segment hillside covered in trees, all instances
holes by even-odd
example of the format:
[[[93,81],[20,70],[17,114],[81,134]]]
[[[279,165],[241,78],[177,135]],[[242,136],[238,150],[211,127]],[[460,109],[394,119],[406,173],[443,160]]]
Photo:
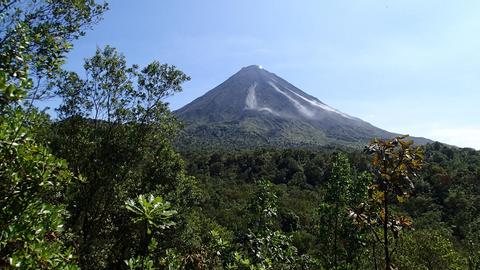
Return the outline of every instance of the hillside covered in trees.
[[[0,268],[11,269],[390,269],[480,269],[480,151],[452,147],[437,142],[418,147],[403,136],[387,139],[374,139],[362,149],[335,146],[292,148],[208,149],[174,147],[183,126],[171,112],[164,98],[179,92],[190,77],[174,66],[156,61],[143,65],[129,64],[123,54],[111,46],[100,47],[85,59],[82,72],[65,70],[62,65],[75,40],[80,38],[101,19],[108,6],[87,0],[63,1],[30,1],[0,1],[0,191]],[[48,96],[61,100],[53,120],[36,102]]]

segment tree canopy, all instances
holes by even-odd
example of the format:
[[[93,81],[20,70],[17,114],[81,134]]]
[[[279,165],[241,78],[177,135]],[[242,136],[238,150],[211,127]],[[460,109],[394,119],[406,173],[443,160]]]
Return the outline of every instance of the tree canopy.
[[[216,149],[214,145],[205,150],[174,145],[182,126],[169,108],[166,98],[182,90],[183,85],[190,78],[175,66],[154,61],[142,67],[128,62],[123,54],[111,46],[100,47],[83,63],[84,73],[63,70],[62,64],[75,39],[79,38],[100,19],[108,5],[90,0],[35,1],[0,0],[0,233],[0,268],[13,269],[338,269],[478,269],[480,265],[480,152],[470,149],[461,149],[437,143],[417,147],[405,137],[373,140],[365,149],[328,147],[322,148]],[[59,98],[58,119],[52,120],[35,106],[34,100],[46,94]]]

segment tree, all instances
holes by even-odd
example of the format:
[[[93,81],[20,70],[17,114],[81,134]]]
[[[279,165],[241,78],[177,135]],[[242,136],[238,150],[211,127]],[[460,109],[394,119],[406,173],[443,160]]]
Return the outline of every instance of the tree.
[[[416,230],[405,234],[405,235],[399,243],[398,255],[396,260],[399,267],[399,269],[416,269],[439,270],[467,269],[466,263],[458,251],[456,251],[452,242],[448,236],[448,232],[436,230]]]
[[[326,266],[335,270],[339,265],[339,257],[344,257],[338,253],[341,253],[340,240],[340,235],[345,226],[349,226],[344,222],[350,221],[342,218],[347,216],[347,205],[349,197],[349,188],[353,182],[350,165],[345,155],[338,153],[333,158],[331,173],[326,182],[325,199],[320,208],[320,213],[321,221],[320,228],[321,230],[320,235],[324,240],[325,248],[322,256],[325,257]]]
[[[30,269],[50,269],[55,268],[76,269],[75,258],[65,233],[64,221],[68,216],[65,206],[65,193],[73,178],[64,161],[53,156],[50,151],[36,140],[36,131],[46,124],[46,117],[33,108],[33,99],[25,106],[21,106],[28,94],[33,98],[39,95],[41,78],[54,77],[66,52],[71,48],[70,41],[79,37],[84,29],[93,24],[105,8],[92,1],[27,1],[8,0],[0,2],[0,164],[0,267]]]
[[[81,76],[76,73],[64,71],[51,86],[62,100],[58,110],[61,121],[54,124],[51,145],[56,154],[68,160],[72,171],[84,174],[85,181],[75,186],[69,204],[69,209],[72,214],[69,224],[76,234],[80,252],[80,260],[82,268],[104,267],[108,268],[123,265],[123,259],[136,252],[136,246],[132,243],[142,238],[129,221],[129,216],[123,207],[123,202],[140,194],[150,193],[156,195],[164,194],[172,201],[171,193],[188,191],[192,180],[184,175],[182,159],[172,148],[171,141],[176,132],[178,125],[164,101],[165,97],[181,90],[181,84],[190,78],[173,66],[154,62],[141,69],[136,65],[129,66],[124,56],[108,45],[103,49],[98,49],[93,57],[85,60],[85,76]],[[177,206],[182,207],[182,203],[173,201]]]
[[[409,197],[414,187],[412,180],[415,177],[422,166],[423,152],[420,147],[413,147],[413,141],[408,141],[404,139],[408,136],[403,136],[388,140],[380,140],[376,139],[366,148],[366,152],[372,156],[371,163],[371,169],[374,176],[374,182],[370,187],[370,196],[368,202],[361,204],[355,213],[353,212],[349,215],[360,224],[369,226],[376,239],[383,247],[386,270],[394,269],[392,262],[391,256],[394,251],[391,247],[389,234],[391,233],[395,241],[398,239],[399,233],[403,228],[409,227],[412,223],[411,219],[405,216],[392,214],[391,207],[392,203],[402,203]],[[377,234],[376,227],[380,226],[383,234],[381,236]]]
[[[468,270],[475,270],[480,269],[480,218],[476,218],[475,220],[468,225],[468,231],[466,239],[464,240],[466,249],[468,264]]]
[[[21,75],[20,71],[28,67],[32,82],[35,82],[29,90],[30,97],[34,99],[44,94],[46,89],[44,81],[55,77],[58,72],[66,54],[72,47],[71,42],[84,35],[86,30],[96,23],[107,8],[106,4],[98,4],[93,0],[62,0],[58,1],[36,0],[32,1],[24,0],[2,0],[0,4],[0,42],[1,68],[10,75],[12,79],[19,78],[13,74]]]
[[[333,158],[330,176],[326,179],[325,197],[320,209],[320,213],[319,236],[325,246],[322,252],[326,267],[333,269],[344,269],[355,268],[354,262],[359,253],[362,244],[361,235],[361,230],[353,224],[352,220],[348,216],[348,211],[354,207],[367,196],[367,188],[371,180],[365,174],[358,177],[354,177],[349,161],[345,154],[341,153],[336,153]]]
[[[246,250],[234,252],[235,261],[234,265],[229,267],[236,269],[295,269],[306,262],[306,258],[298,257],[297,250],[293,245],[291,237],[286,235],[279,230],[275,230],[275,219],[277,215],[277,197],[272,191],[272,184],[266,180],[259,180],[256,184],[258,189],[250,203],[250,209],[253,215],[252,225],[247,235]]]
[[[64,220],[67,216],[64,201],[65,190],[73,179],[72,174],[68,169],[65,161],[54,157],[49,150],[34,141],[34,132],[43,122],[42,115],[34,111],[27,112],[23,108],[18,106],[31,84],[27,72],[18,74],[15,79],[11,77],[8,70],[0,68],[0,131],[0,268],[9,267],[27,269],[50,269],[54,268],[71,269],[76,269],[72,248],[68,246],[64,237]]]

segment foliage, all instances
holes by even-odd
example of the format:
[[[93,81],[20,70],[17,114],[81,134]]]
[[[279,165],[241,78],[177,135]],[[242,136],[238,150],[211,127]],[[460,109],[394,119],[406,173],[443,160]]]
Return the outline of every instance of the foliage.
[[[480,218],[477,218],[472,222],[468,224],[468,229],[465,240],[464,240],[467,257],[468,265],[468,269],[480,269]]]
[[[361,228],[356,227],[348,215],[348,211],[356,206],[367,197],[367,188],[371,180],[365,175],[354,178],[347,156],[341,153],[336,153],[332,161],[332,166],[330,175],[326,181],[324,202],[320,206],[320,220],[318,236],[322,245],[321,257],[325,268],[334,269],[351,269],[358,268],[358,257],[362,255],[361,248],[364,243],[363,236],[364,232]]]
[[[142,237],[139,242],[140,244],[140,255],[125,261],[130,269],[155,269],[160,265],[160,261],[154,257],[152,253],[156,251],[158,243],[154,235],[176,224],[171,219],[177,212],[174,210],[169,210],[171,207],[170,203],[164,202],[162,197],[155,197],[151,195],[147,197],[143,195],[139,195],[136,200],[130,199],[125,202],[125,208],[134,215],[133,222],[141,224]]]
[[[425,158],[422,164],[422,151],[401,137],[391,140],[375,140],[368,149],[371,158],[358,150],[332,146],[311,148],[328,141],[324,134],[317,134],[318,141],[308,141],[301,133],[312,129],[296,122],[283,123],[280,127],[290,131],[272,139],[258,128],[263,124],[250,119],[239,125],[224,123],[207,127],[198,122],[193,133],[185,132],[178,138],[178,126],[164,98],[182,90],[182,84],[190,78],[174,67],[154,61],[142,68],[136,65],[128,65],[125,57],[112,47],[98,48],[93,57],[86,59],[83,74],[61,70],[61,65],[74,40],[98,20],[107,7],[92,0],[30,1],[8,0],[0,2],[0,214],[0,268],[41,269],[202,269],[375,269],[382,267],[404,269],[479,269],[480,250],[480,152],[470,149],[460,149],[436,143],[424,146]],[[34,99],[47,93],[57,96],[63,101],[57,111],[61,120],[53,123],[33,107]],[[254,148],[265,139],[276,148],[266,149]],[[178,154],[171,144],[177,142],[177,149],[197,149]],[[210,142],[190,134],[206,136]],[[267,123],[276,124],[271,118]]]
[[[35,141],[33,135],[42,117],[34,111],[28,112],[15,104],[23,98],[29,86],[27,73],[17,74],[18,78],[11,78],[9,72],[0,67],[0,91],[1,95],[0,134],[0,261],[0,267],[10,267],[26,269],[49,269],[53,268],[76,269],[75,260],[72,249],[68,247],[64,233],[64,220],[67,216],[64,203],[64,193],[72,178],[72,174],[68,169],[65,161],[54,157],[50,151]]]
[[[35,140],[36,132],[45,122],[44,117],[32,109],[33,99],[26,108],[19,106],[29,93],[34,99],[39,93],[41,77],[52,78],[58,69],[66,52],[71,48],[70,42],[80,36],[83,30],[94,22],[106,8],[92,1],[23,1],[11,0],[0,2],[0,151],[0,232],[0,267],[10,266],[25,269],[49,269],[53,268],[72,269],[76,268],[75,260],[72,249],[68,245],[64,228],[64,219],[68,216],[64,203],[65,191],[73,177],[65,162],[53,156],[50,151]],[[37,81],[34,86],[34,77]]]
[[[158,230],[162,230],[174,225],[176,223],[169,221],[177,212],[174,210],[167,210],[171,207],[169,202],[164,202],[162,197],[159,196],[155,197],[151,195],[147,198],[143,195],[139,195],[136,202],[132,199],[127,200],[125,204],[126,209],[133,213],[136,217],[132,220],[136,223],[140,223],[145,224],[147,234],[152,234],[152,227]]]
[[[454,247],[452,242],[444,231],[432,230],[419,230],[406,233],[400,243],[396,263],[400,269],[433,269],[437,270],[448,269],[467,269],[465,261],[466,262]]]
[[[154,61],[139,71],[138,65],[127,66],[125,57],[112,47],[107,46],[103,49],[98,48],[94,56],[84,61],[85,78],[81,78],[77,73],[63,71],[59,79],[52,85],[63,101],[58,110],[62,119],[66,119],[73,116],[87,118],[94,120],[103,120],[109,123],[121,124],[134,123],[140,126],[147,124],[158,124],[169,114],[163,99],[175,92],[181,91],[181,84],[190,78],[174,67]]]
[[[69,160],[71,169],[84,175],[85,181],[76,185],[72,192],[69,202],[69,210],[73,213],[68,225],[74,230],[80,253],[80,261],[83,268],[101,267],[110,268],[123,266],[123,260],[138,252],[134,241],[141,241],[141,235],[129,221],[129,217],[123,206],[123,202],[139,194],[149,193],[154,195],[165,194],[175,200],[177,196],[169,195],[182,190],[189,192],[194,182],[183,174],[182,161],[172,148],[170,142],[177,129],[177,124],[163,99],[175,92],[181,91],[181,83],[189,78],[174,67],[153,62],[142,69],[135,65],[128,66],[125,57],[108,45],[103,49],[98,49],[93,57],[85,60],[85,74],[84,78],[73,72],[62,72],[57,80],[51,85],[62,99],[62,103],[58,109],[62,121],[54,125],[51,146],[56,154]]]
[[[389,140],[375,140],[366,148],[366,152],[372,156],[372,170],[374,177],[374,182],[370,187],[370,197],[368,202],[361,204],[355,213],[353,210],[350,215],[361,226],[367,226],[371,227],[376,240],[381,244],[384,251],[384,258],[385,268],[388,270],[393,268],[391,257],[392,253],[389,233],[391,233],[395,242],[398,238],[401,230],[411,226],[412,222],[410,218],[402,215],[393,215],[391,207],[391,203],[403,203],[410,195],[414,187],[413,178],[417,176],[417,172],[422,168],[423,153],[421,147],[412,147],[413,141],[405,141],[406,135]],[[379,235],[375,227],[381,227],[383,235]]]
[[[265,180],[260,180],[256,183],[258,190],[254,195],[249,207],[254,214],[254,220],[247,236],[246,250],[234,253],[235,260],[235,264],[231,265],[230,268],[251,269],[298,269],[306,259],[297,255],[297,250],[292,244],[292,238],[284,234],[282,231],[274,229],[275,219],[277,216],[277,197],[272,191],[272,186],[270,182]]]
[[[58,72],[66,54],[72,47],[71,42],[84,35],[86,30],[96,23],[107,8],[107,4],[98,4],[91,0],[66,0],[56,1],[36,0],[32,1],[18,0],[5,0],[0,2],[0,68],[6,72],[14,80],[18,78],[25,78],[26,69],[30,69],[31,78],[35,83],[30,92],[30,98],[37,98],[45,93],[44,80],[53,78]]]
[[[201,214],[215,221],[235,236],[230,242],[232,246],[245,245],[246,241],[242,236],[248,234],[253,214],[248,211],[251,199],[257,189],[255,179],[267,178],[273,180],[272,188],[277,196],[277,220],[274,224],[274,229],[280,229],[286,234],[292,236],[292,242],[300,255],[308,256],[312,259],[320,259],[325,250],[320,243],[318,232],[330,227],[323,227],[320,216],[316,210],[325,200],[325,196],[333,165],[333,149],[255,149],[248,151],[198,151],[184,152],[183,156],[188,174],[193,175],[199,180],[200,188],[206,195],[202,207]],[[393,198],[390,206],[395,217],[404,216],[410,217],[414,222],[411,227],[417,230],[432,231],[441,231],[454,245],[455,252],[465,260],[469,256],[472,262],[476,261],[478,227],[474,217],[479,215],[478,202],[480,174],[480,152],[469,149],[457,149],[437,143],[425,146],[425,157],[422,170],[412,179],[415,189],[408,199],[400,203]],[[346,154],[351,164],[354,188],[351,194],[354,198],[351,210],[357,210],[357,206],[365,202],[365,196],[373,194],[372,190],[365,189],[372,184],[372,174],[366,170],[370,168],[366,155],[358,150],[341,151]],[[383,246],[375,237],[369,226],[363,228],[371,232],[361,236],[362,244],[358,251],[358,269],[375,269],[375,263],[380,269],[383,252]],[[306,184],[293,181],[299,174],[306,178]],[[381,236],[382,226],[374,226],[377,234]],[[395,265],[400,268],[398,257],[393,256]],[[408,238],[411,232],[407,229],[403,235]],[[251,260],[247,255],[241,253],[241,258]],[[393,233],[389,232],[390,240],[394,241]],[[396,243],[400,245],[403,237],[399,237]]]

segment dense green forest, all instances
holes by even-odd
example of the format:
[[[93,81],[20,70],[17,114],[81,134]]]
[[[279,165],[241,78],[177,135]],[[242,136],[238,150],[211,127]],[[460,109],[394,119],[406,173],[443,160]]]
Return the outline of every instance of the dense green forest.
[[[480,269],[480,152],[470,149],[461,149],[437,143],[415,146],[404,137],[372,141],[365,149],[332,147],[316,148],[257,148],[229,150],[174,147],[182,126],[171,113],[165,98],[182,90],[182,84],[191,78],[175,67],[154,61],[144,66],[128,64],[125,56],[112,47],[99,48],[85,61],[82,73],[63,70],[62,65],[73,41],[80,38],[100,19],[109,6],[88,0],[36,1],[7,0],[0,3],[0,268],[11,269],[471,269]],[[55,97],[61,101],[55,121],[34,105],[44,97]]]

